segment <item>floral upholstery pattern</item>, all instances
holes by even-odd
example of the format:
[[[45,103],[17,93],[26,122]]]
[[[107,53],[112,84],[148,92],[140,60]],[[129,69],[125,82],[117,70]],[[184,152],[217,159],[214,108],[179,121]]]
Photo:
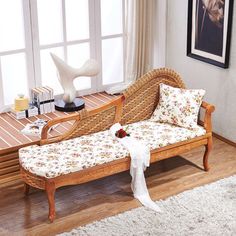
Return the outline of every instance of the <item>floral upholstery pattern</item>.
[[[205,90],[200,89],[196,90],[190,89],[185,89],[175,88],[164,84],[160,84],[160,94],[159,103],[150,120],[159,122],[172,124],[180,126],[186,128],[193,129],[197,127],[197,121],[199,109],[202,102],[203,97],[205,94]]]
[[[122,145],[120,142],[112,138],[108,130],[96,133],[82,136],[77,138],[46,145],[40,146],[35,145],[26,147],[19,150],[19,160],[23,168],[34,174],[48,178],[52,178],[98,165],[129,156],[128,151]],[[132,137],[136,138],[148,146],[151,150],[162,147],[199,136],[204,135],[206,132],[204,128],[199,126],[195,129],[191,130],[173,125],[167,124],[163,124],[147,120],[146,121],[142,121],[128,125],[128,131]]]

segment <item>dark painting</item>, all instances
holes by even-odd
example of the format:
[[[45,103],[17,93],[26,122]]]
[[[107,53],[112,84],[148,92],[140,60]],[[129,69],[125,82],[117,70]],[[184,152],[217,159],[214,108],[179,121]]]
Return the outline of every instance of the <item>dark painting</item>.
[[[197,26],[196,31],[197,29],[196,35],[195,48],[203,51],[211,53],[217,55],[222,56],[223,48],[223,38],[224,16],[224,1],[219,1],[214,5],[208,4],[211,6],[206,6],[204,3],[205,1],[198,0],[196,3],[196,9],[197,7],[196,16],[197,21],[196,22]],[[206,1],[209,2],[214,2],[212,1]]]
[[[232,7],[233,1],[228,0],[189,0],[188,25],[188,38],[187,55],[215,65],[220,66],[225,68],[228,67],[229,53],[229,47],[231,30],[232,16]]]

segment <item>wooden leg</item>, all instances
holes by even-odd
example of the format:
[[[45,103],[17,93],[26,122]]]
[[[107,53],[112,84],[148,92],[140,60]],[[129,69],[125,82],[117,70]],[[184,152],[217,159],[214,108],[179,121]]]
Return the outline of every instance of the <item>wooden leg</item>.
[[[26,183],[24,183],[24,193],[26,197],[29,193],[30,187],[31,186]]]
[[[55,189],[56,191],[54,182],[47,182],[46,185],[46,189],[48,201],[49,207],[49,213],[48,217],[51,222],[53,222],[55,218],[55,191]]]
[[[203,163],[204,169],[205,171],[209,171],[210,167],[209,168],[208,160],[209,154],[212,149],[212,138],[211,136],[208,140],[207,146],[206,144],[205,147],[205,151],[203,159]]]

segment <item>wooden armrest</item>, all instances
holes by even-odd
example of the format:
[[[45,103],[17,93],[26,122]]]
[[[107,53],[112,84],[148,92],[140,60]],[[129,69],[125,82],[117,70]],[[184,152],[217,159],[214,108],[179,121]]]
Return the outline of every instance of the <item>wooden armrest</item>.
[[[203,125],[206,130],[206,132],[212,132],[212,128],[211,113],[214,112],[215,108],[213,105],[206,103],[208,102],[203,101],[201,105],[201,108],[205,109],[205,113]]]
[[[121,118],[124,98],[124,96],[120,96],[119,98],[115,98],[110,102],[104,105],[102,105],[90,111],[88,111],[85,109],[82,110],[77,113],[70,115],[62,117],[58,117],[52,120],[48,121],[48,123],[43,127],[41,135],[40,145],[42,145],[60,141],[65,139],[69,136],[76,130],[79,125],[80,120],[93,116],[109,109],[116,106],[116,110],[114,118],[114,123],[119,122]],[[64,122],[68,122],[69,121],[74,121],[74,123],[70,129],[68,131],[61,135],[55,137],[49,138],[48,137],[48,133],[49,129],[55,125],[60,124]],[[97,125],[91,122],[91,126],[93,125]]]
[[[56,142],[62,140],[64,136],[67,132],[64,134],[50,138],[49,140],[48,135],[48,131],[54,126],[60,124],[64,122],[72,121],[76,121],[81,119],[81,114],[80,112],[78,113],[74,113],[76,114],[69,115],[62,117],[58,117],[52,120],[48,121],[46,125],[43,127],[41,135],[40,145]],[[72,126],[71,129],[73,126],[72,124]]]

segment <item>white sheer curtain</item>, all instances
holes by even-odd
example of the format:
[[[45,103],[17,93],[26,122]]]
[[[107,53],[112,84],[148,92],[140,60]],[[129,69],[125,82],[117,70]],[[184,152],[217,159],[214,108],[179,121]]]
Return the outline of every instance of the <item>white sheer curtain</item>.
[[[126,64],[125,68],[126,76],[126,81],[134,81],[152,68],[152,58],[153,30],[154,8],[154,0],[126,0],[126,32],[127,36],[126,41]]]
[[[112,87],[106,91],[109,93],[115,93],[122,92],[126,88],[133,82],[152,68],[153,48],[153,32],[154,10],[155,0],[125,0],[126,6],[125,29],[126,36],[125,39],[125,82],[120,85]]]

